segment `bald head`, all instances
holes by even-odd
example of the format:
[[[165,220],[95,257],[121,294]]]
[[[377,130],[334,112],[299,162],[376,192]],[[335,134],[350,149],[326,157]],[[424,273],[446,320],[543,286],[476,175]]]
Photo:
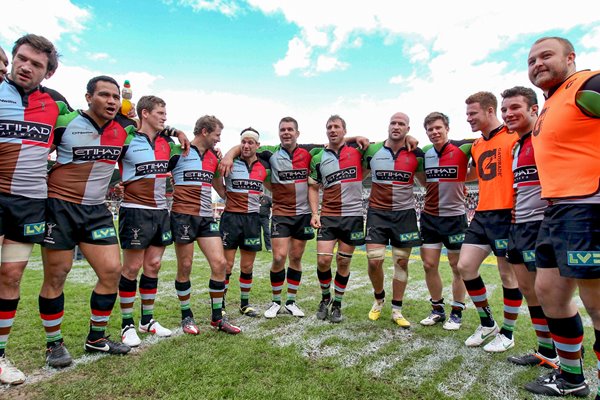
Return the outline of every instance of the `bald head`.
[[[392,142],[399,143],[403,143],[406,135],[410,129],[409,122],[409,118],[406,114],[401,112],[397,112],[391,116],[388,131],[388,140]]]
[[[395,115],[394,113],[390,119],[390,121],[401,119],[405,121],[406,125],[409,125],[409,119],[408,115],[402,112],[396,112]]]

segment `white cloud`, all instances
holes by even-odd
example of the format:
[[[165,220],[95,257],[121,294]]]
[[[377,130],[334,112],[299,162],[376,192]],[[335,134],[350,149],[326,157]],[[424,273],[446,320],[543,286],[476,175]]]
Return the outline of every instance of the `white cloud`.
[[[94,61],[106,60],[110,60],[111,58],[109,55],[109,54],[101,52],[99,53],[89,53],[90,52],[86,53],[87,58]]]
[[[424,45],[419,43],[412,46],[406,51],[410,58],[410,62],[413,63],[427,61],[430,57],[430,53]]]
[[[416,73],[414,72],[408,77],[406,77],[402,75],[398,75],[394,76],[389,79],[389,83],[398,85],[399,84],[403,84],[408,83],[416,79]]]
[[[87,9],[76,6],[68,0],[56,0],[52,1],[42,0],[25,0],[23,1],[12,1],[2,5],[2,22],[0,26],[0,41],[11,43],[26,33],[35,33],[44,36],[51,41],[56,41],[63,35],[69,33],[77,33],[83,31],[86,23],[90,18],[91,14]]]
[[[311,49],[304,41],[297,37],[294,37],[288,44],[288,50],[285,57],[274,64],[274,69],[277,76],[286,76],[296,69],[300,69],[307,68],[310,64],[309,58],[311,53]]]
[[[348,67],[348,63],[341,62],[335,57],[320,55],[317,60],[315,68],[317,72],[328,72],[336,70],[344,70]]]
[[[240,12],[241,10],[236,1],[230,0],[180,0],[176,2],[180,5],[191,7],[195,12],[204,11],[216,11],[228,16],[233,16]],[[167,4],[171,4],[174,2],[170,0],[164,2]]]

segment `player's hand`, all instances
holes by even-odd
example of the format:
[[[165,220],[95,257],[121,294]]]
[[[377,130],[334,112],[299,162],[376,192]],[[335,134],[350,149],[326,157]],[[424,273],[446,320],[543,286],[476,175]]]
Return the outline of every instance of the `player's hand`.
[[[190,148],[190,142],[186,135],[183,131],[177,130],[176,131],[176,135],[180,144],[181,144],[182,154],[183,156],[187,156],[189,154]]]
[[[226,156],[222,158],[219,164],[219,173],[224,177],[229,175],[232,169],[233,165],[233,159],[230,157]]]
[[[137,115],[136,112],[136,107],[135,103],[132,102],[131,105],[132,106],[128,113],[127,113],[126,117],[131,119],[135,119]]]
[[[122,182],[117,182],[119,183],[115,184],[114,189],[115,194],[121,197],[124,195],[124,187]]]
[[[406,135],[405,140],[405,144],[406,146],[408,151],[413,151],[418,147],[419,141],[414,137],[410,135]]]
[[[318,229],[321,227],[320,218],[318,214],[312,214],[310,223],[311,225],[314,229]]]
[[[369,139],[363,136],[357,136],[355,140],[356,143],[361,150],[366,150],[370,144],[370,143]]]

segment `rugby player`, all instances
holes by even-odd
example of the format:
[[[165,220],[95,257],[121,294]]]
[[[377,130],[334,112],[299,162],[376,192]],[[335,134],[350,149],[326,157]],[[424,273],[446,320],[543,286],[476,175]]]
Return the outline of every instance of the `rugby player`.
[[[219,161],[214,147],[220,140],[223,123],[214,116],[205,115],[197,120],[194,129],[194,138],[191,143],[191,151],[186,155],[181,153],[179,147],[175,147],[168,166],[173,175],[175,189],[171,215],[171,222],[177,259],[177,272],[175,287],[179,299],[182,318],[181,325],[184,333],[197,335],[200,331],[195,321],[190,304],[191,290],[190,278],[194,252],[194,242],[196,242],[208,261],[211,271],[208,285],[211,304],[211,326],[221,331],[231,334],[240,333],[240,329],[229,323],[222,313],[225,288],[226,261],[218,225],[212,213],[212,188],[214,188],[222,198],[226,197],[221,177],[216,174]]]
[[[412,151],[407,150],[405,143],[406,136],[410,129],[409,117],[405,113],[397,112],[391,116],[388,128],[388,137],[385,141],[369,145],[364,155],[364,170],[371,170],[372,184],[367,212],[366,233],[365,237],[368,263],[368,273],[373,286],[375,301],[368,315],[369,319],[376,320],[380,318],[385,299],[383,263],[385,259],[386,246],[391,243],[394,272],[392,283],[392,320],[402,328],[410,328],[410,323],[402,314],[402,303],[408,279],[408,260],[413,246],[421,246],[421,239],[418,231],[413,190],[415,173],[422,170],[423,152],[418,148]]]
[[[86,97],[88,109],[84,111],[75,111],[59,118],[53,144],[57,149],[57,161],[49,173],[46,221],[46,232],[42,246],[42,254],[44,266],[44,279],[40,294],[40,312],[45,329],[48,349],[61,345],[64,354],[60,355],[51,349],[46,360],[50,366],[67,365],[72,361],[63,344],[61,325],[64,308],[64,297],[63,290],[67,275],[71,270],[73,259],[73,250],[77,244],[98,277],[90,299],[91,313],[90,328],[84,349],[89,352],[105,352],[113,354],[127,354],[130,350],[129,346],[109,340],[105,333],[109,317],[116,300],[121,267],[118,243],[111,214],[104,203],[110,179],[128,134],[134,127],[130,126],[124,127],[114,120],[120,105],[120,93],[118,84],[112,77],[98,76],[88,81]]]
[[[0,47],[0,83],[3,82],[7,73],[8,63],[8,59],[2,47]]]
[[[271,236],[273,260],[270,272],[270,278],[272,289],[272,303],[264,313],[265,318],[275,318],[282,309],[282,296],[283,286],[287,278],[287,297],[283,310],[297,317],[304,317],[304,311],[297,305],[296,298],[302,276],[302,268],[301,261],[307,241],[314,238],[314,230],[310,224],[311,213],[308,201],[308,179],[311,157],[309,150],[314,145],[298,145],[297,140],[300,134],[297,120],[291,117],[283,117],[279,123],[279,132],[280,144],[275,146],[262,145],[257,151],[257,156],[268,163],[269,180],[273,191],[273,206],[271,228]],[[231,164],[234,157],[239,155],[239,149],[237,145],[227,153],[221,164],[224,168]],[[345,138],[346,142],[355,142],[360,146],[368,146],[368,139],[359,136]],[[288,262],[287,277],[285,268],[286,259]]]
[[[424,127],[431,144],[424,147],[424,177],[426,190],[424,208],[420,216],[420,231],[423,242],[420,253],[425,273],[425,279],[430,295],[432,310],[429,316],[419,322],[425,326],[430,326],[446,321],[442,327],[447,330],[459,330],[462,323],[462,312],[465,308],[465,300],[466,290],[457,267],[459,254],[468,224],[465,207],[466,179],[471,152],[472,140],[449,140],[449,119],[444,113],[432,112],[425,117]],[[439,270],[439,264],[442,246],[446,247],[448,261],[452,271],[452,289],[453,301],[450,315],[447,321],[442,293],[443,285]]]
[[[58,92],[41,86],[42,80],[51,78],[58,66],[58,54],[53,44],[44,37],[28,34],[18,39],[12,50],[13,58],[9,75],[5,77],[7,62],[3,51],[0,64],[0,157],[3,161],[0,165],[0,242],[3,238],[1,254],[0,277],[0,382],[4,384],[19,384],[24,382],[26,376],[11,364],[5,356],[5,349],[16,312],[20,296],[20,283],[34,244],[43,241],[45,220],[45,201],[47,193],[46,177],[48,153],[53,140],[54,128],[58,116],[71,111],[67,102]],[[63,352],[61,347],[56,352]]]
[[[123,251],[123,268],[119,283],[119,294],[122,319],[121,341],[132,348],[142,343],[136,332],[133,317],[133,309],[137,288],[137,279],[139,271],[143,269],[139,282],[139,289],[141,300],[141,317],[138,329],[141,332],[154,334],[160,337],[167,337],[172,334],[171,330],[165,328],[153,318],[154,304],[158,286],[158,276],[165,247],[172,243],[169,213],[167,206],[166,191],[167,168],[173,143],[170,137],[159,134],[165,129],[166,115],[166,103],[156,96],[143,96],[138,100],[137,109],[140,120],[140,128],[127,138],[119,162],[124,189],[124,197],[119,209],[119,230],[120,244]]]
[[[459,257],[458,268],[468,293],[476,306],[480,319],[480,324],[473,334],[464,342],[469,347],[480,346],[489,339],[493,339],[484,346],[484,350],[490,352],[503,352],[514,346],[513,331],[522,299],[515,273],[506,260],[506,251],[511,220],[511,212],[514,203],[513,194],[513,178],[510,166],[512,162],[512,150],[518,138],[517,133],[510,133],[496,116],[497,102],[495,95],[488,92],[479,92],[467,97],[467,120],[473,132],[481,131],[482,136],[474,142],[471,151],[473,159],[472,173],[477,175],[479,186],[479,202],[473,219],[466,233]],[[496,323],[488,303],[485,285],[479,273],[479,268],[491,251],[496,257],[503,288],[504,306],[504,322],[500,330]]]
[[[310,224],[311,215],[308,200],[308,178],[310,167],[311,156],[307,150],[298,146],[297,141],[300,134],[297,120],[291,117],[283,117],[279,123],[279,132],[280,144],[275,146],[261,146],[258,150],[259,157],[268,162],[269,170],[269,175],[273,199],[271,230],[271,237],[273,260],[270,272],[270,279],[272,290],[272,303],[264,313],[265,318],[275,318],[282,307],[282,292],[284,283],[287,279],[287,294],[284,307],[287,312],[296,317],[304,317],[304,311],[296,304],[296,297],[302,277],[302,266],[301,262],[307,241],[314,238],[314,230]],[[287,272],[285,267],[286,261],[288,262]]]
[[[346,122],[338,115],[333,115],[327,120],[326,129],[328,144],[324,149],[312,149],[310,169],[308,198],[311,211],[311,226],[317,230],[317,275],[323,296],[315,316],[322,321],[328,319],[334,324],[342,321],[341,303],[349,280],[351,260],[355,247],[365,243],[364,234],[362,196],[362,151],[345,144]],[[334,247],[337,243],[336,263],[337,267],[334,283],[334,299],[331,298],[332,264]],[[323,191],[320,214],[319,213],[319,190],[321,186]]]
[[[250,127],[243,130],[240,135],[241,139],[240,156],[235,159],[230,174],[225,177],[225,193],[219,195],[226,199],[225,208],[220,220],[220,230],[227,263],[227,269],[226,286],[232,271],[238,247],[240,251],[240,293],[241,299],[239,311],[243,315],[250,317],[259,317],[258,311],[249,304],[249,297],[252,286],[253,274],[253,266],[256,254],[262,247],[260,235],[260,219],[259,214],[260,196],[263,192],[263,186],[267,179],[267,164],[255,155],[260,144],[258,131]]]
[[[528,69],[530,81],[543,91],[546,101],[532,132],[532,138],[542,191],[541,197],[551,202],[545,212],[536,245],[536,261],[537,271],[535,291],[542,306],[560,359],[560,370],[539,378],[524,386],[533,393],[557,396],[588,396],[589,388],[583,373],[582,346],[584,330],[573,296],[576,290],[593,322],[595,335],[593,348],[600,363],[600,165],[598,158],[600,146],[600,71],[576,71],[574,47],[568,40],[560,37],[543,37],[533,44],[528,55]]]
[[[74,249],[77,244],[98,277],[90,299],[91,314],[90,329],[84,347],[87,352],[101,352],[113,354],[127,354],[130,350],[129,346],[109,339],[105,332],[116,298],[122,269],[118,243],[111,213],[105,205],[105,198],[112,174],[126,142],[135,132],[133,121],[117,115],[120,104],[120,93],[118,84],[113,78],[106,76],[97,76],[88,81],[86,97],[89,109],[76,111],[59,117],[53,143],[57,150],[57,161],[50,171],[48,178],[48,199],[46,205],[46,230],[42,246],[42,255],[44,267],[44,279],[40,293],[40,313],[45,330],[48,350],[47,359],[48,365],[59,367],[68,365],[72,360],[63,344],[61,325],[64,309],[64,297],[63,290],[66,278],[72,267]],[[180,141],[185,134],[177,130]]]
[[[541,189],[531,141],[531,134],[538,115],[537,97],[533,89],[517,86],[502,92],[501,115],[508,129],[519,134],[519,140],[514,149],[512,170],[514,176],[515,204],[513,210],[513,223],[510,228],[507,255],[507,260],[515,272],[520,289],[526,299],[538,343],[538,351],[524,355],[508,357],[508,361],[520,365],[539,365],[557,369],[558,360],[545,315],[535,293],[535,244],[547,202],[541,199]]]

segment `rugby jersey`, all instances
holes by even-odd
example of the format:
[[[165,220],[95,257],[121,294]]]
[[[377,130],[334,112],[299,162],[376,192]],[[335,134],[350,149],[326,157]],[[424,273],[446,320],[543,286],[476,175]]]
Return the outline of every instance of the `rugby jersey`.
[[[362,193],[362,181],[363,177],[362,160],[362,153],[357,149],[344,144],[338,152],[325,148],[316,148],[311,151],[312,158],[310,172],[310,177],[315,181],[322,184],[323,190],[321,209],[321,216],[363,216]]]
[[[465,214],[465,196],[466,191],[465,183],[473,140],[450,140],[443,145],[439,153],[432,144],[423,147],[424,157],[424,168],[426,180],[426,187],[425,200],[423,212],[436,216],[457,216]]]
[[[260,146],[257,152],[258,157],[262,159],[268,163],[268,178],[271,183],[271,187],[273,202],[272,215],[283,216],[292,216],[306,214],[310,214],[310,208],[308,202],[308,178],[310,170],[311,155],[306,149],[297,147],[290,153],[280,145],[274,146]]]
[[[245,213],[258,213],[260,206],[260,196],[264,190],[263,184],[267,178],[267,165],[259,158],[250,165],[240,158],[235,158],[230,174],[225,179],[225,185],[227,198],[226,201],[224,211],[228,212]]]
[[[131,125],[124,127],[116,120],[111,120],[101,127],[96,124],[89,116],[82,111],[75,111],[58,118],[54,138],[54,143],[57,147],[57,161],[48,174],[48,197],[85,205],[98,205],[104,203],[108,187],[116,164],[120,156],[128,134],[133,133],[135,128]]]
[[[7,78],[0,85],[0,160],[0,192],[32,198],[46,199],[47,193],[47,181],[46,183],[48,153],[53,141],[54,129],[58,116],[72,111],[65,98],[56,91],[41,86],[29,93],[24,93],[20,87]]]
[[[163,135],[156,135],[153,141],[144,133],[134,132],[126,138],[119,165],[124,188],[124,197],[121,206],[135,208],[167,209],[166,190],[166,182],[168,174],[168,167],[171,154],[171,149],[174,144],[171,138]]]
[[[541,199],[541,188],[538,175],[538,171],[534,156],[534,149],[532,145],[531,133],[527,133],[515,144],[512,167],[514,179],[515,203],[513,210],[513,223],[519,223],[537,221],[542,221],[545,208],[547,207],[547,202]]]
[[[411,152],[403,147],[396,153],[383,142],[372,144],[368,147],[364,156],[364,167],[371,170],[372,186],[369,201],[369,208],[390,211],[396,211],[410,209],[414,209],[415,202],[413,193],[414,173],[423,170],[423,151],[418,148]]]
[[[492,131],[488,139],[482,137],[475,140],[471,149],[474,167],[476,167],[479,187],[479,200],[476,211],[486,211],[508,209],[512,209],[514,205],[513,174],[510,166],[512,165],[512,151],[518,138],[516,133],[509,132],[505,125],[501,126]]]
[[[591,77],[600,74],[600,71],[581,71],[572,75],[555,90],[546,100],[537,121],[532,134],[542,191],[542,198],[572,203],[600,203],[600,163],[598,159],[600,152],[600,119],[589,116],[583,113],[576,103],[576,97],[581,88]]]
[[[197,147],[192,144],[188,156],[182,154],[181,146],[178,145],[173,147],[169,164],[169,169],[172,173],[175,186],[173,196],[173,202],[171,210],[178,213],[206,217],[213,217],[212,204],[212,195],[213,179],[216,173],[219,162],[217,155],[213,150],[207,150],[201,154]]]

